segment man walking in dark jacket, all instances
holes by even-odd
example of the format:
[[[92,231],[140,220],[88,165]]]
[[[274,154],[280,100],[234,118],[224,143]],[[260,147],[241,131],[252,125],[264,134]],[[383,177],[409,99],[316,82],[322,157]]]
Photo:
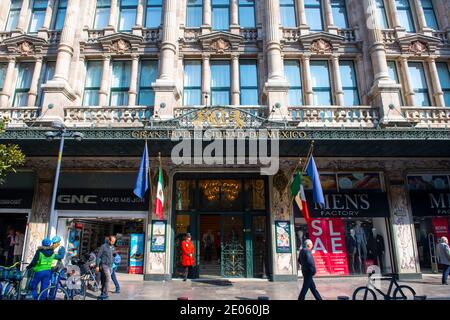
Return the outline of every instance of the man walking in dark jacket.
[[[113,236],[109,236],[108,241],[101,246],[97,255],[96,266],[96,271],[101,273],[101,285],[102,283],[101,291],[101,295],[97,298],[100,300],[104,300],[108,299],[109,288],[112,281],[111,276],[112,272],[113,260],[114,245],[117,239]]]
[[[316,273],[316,269],[314,260],[311,251],[313,247],[313,243],[310,239],[306,239],[304,248],[300,252],[298,261],[301,266],[304,281],[303,286],[299,295],[298,300],[305,300],[306,293],[310,289],[312,293],[316,300],[322,300],[321,296],[317,290],[314,282],[313,277]]]

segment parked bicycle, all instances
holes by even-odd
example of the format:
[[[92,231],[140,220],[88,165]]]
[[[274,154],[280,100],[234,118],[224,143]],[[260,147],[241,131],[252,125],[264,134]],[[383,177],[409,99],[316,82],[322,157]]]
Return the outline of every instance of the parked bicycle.
[[[28,263],[21,262],[17,262],[9,267],[0,266],[0,300],[19,300],[32,299],[31,291],[29,288],[29,284],[31,280],[33,275],[33,271],[24,269],[23,271],[19,270],[21,265],[25,265]]]
[[[374,277],[376,272],[374,270],[368,274],[368,281],[366,286],[359,287],[354,291],[352,299],[355,300],[377,300],[377,296],[376,292],[381,295],[382,295],[385,300],[414,300],[416,293],[414,289],[409,286],[405,285],[399,285],[396,279],[398,275],[394,274],[386,274],[379,277]],[[389,286],[387,292],[384,292],[375,285],[376,280],[385,281],[390,281]]]
[[[86,294],[86,286],[83,280],[80,276],[79,272],[79,268],[74,266],[68,266],[62,269],[53,271],[52,282],[50,286],[40,292],[37,300],[85,300]]]

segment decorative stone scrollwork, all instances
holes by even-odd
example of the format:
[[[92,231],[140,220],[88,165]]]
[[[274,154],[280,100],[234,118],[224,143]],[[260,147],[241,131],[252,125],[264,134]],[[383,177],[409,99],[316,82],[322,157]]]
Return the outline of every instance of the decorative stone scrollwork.
[[[211,43],[210,48],[220,54],[223,53],[231,48],[231,46],[230,42],[221,38],[219,38]]]
[[[112,43],[111,50],[119,54],[123,54],[131,49],[131,46],[129,42],[125,40],[121,39],[120,39],[118,40],[117,40]]]
[[[318,39],[318,40],[313,41],[311,45],[311,52],[319,54],[330,53],[332,52],[333,48],[331,43],[327,41],[322,39]]]
[[[23,41],[17,45],[17,52],[23,56],[28,56],[32,54],[34,54],[35,50],[34,45],[31,43],[27,41]]]
[[[288,179],[283,171],[280,170],[274,177],[273,180],[273,184],[275,188],[280,194],[281,195],[287,186],[288,182]]]
[[[427,44],[417,40],[417,41],[412,42],[409,48],[410,53],[417,54],[415,55],[420,55],[428,50],[428,48]]]

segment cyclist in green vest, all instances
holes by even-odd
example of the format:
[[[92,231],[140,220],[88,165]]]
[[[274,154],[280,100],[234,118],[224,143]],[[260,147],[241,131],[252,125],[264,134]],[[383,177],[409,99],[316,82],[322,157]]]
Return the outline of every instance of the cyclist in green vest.
[[[41,292],[49,286],[51,277],[51,270],[53,261],[55,257],[54,251],[51,240],[46,238],[42,242],[42,246],[38,248],[31,262],[27,267],[27,269],[31,269],[35,272],[32,280],[30,284],[30,288],[33,296],[36,301],[38,297],[37,288],[38,284],[40,283],[40,290]],[[46,299],[46,297],[42,297],[42,299]]]

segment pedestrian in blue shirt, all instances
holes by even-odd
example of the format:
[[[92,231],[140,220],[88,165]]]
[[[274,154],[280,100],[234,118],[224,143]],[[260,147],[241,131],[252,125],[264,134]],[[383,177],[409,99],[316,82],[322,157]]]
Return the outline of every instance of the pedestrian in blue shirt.
[[[111,278],[115,286],[115,293],[120,293],[120,286],[118,280],[117,281],[116,271],[119,265],[120,265],[121,259],[120,255],[117,253],[113,253],[113,262]]]

